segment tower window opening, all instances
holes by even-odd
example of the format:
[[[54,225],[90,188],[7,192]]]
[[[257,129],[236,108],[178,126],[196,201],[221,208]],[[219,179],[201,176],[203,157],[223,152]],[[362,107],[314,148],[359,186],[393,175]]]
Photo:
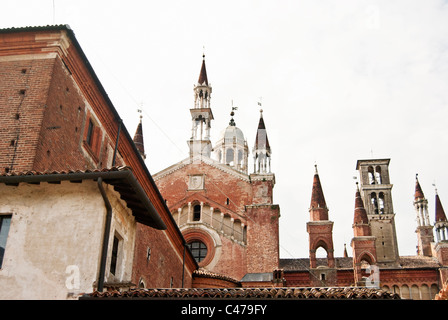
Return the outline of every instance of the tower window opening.
[[[384,214],[385,213],[384,202],[384,193],[381,192],[379,195],[378,201],[379,211],[380,214]]]
[[[201,219],[201,206],[199,205],[195,205],[193,209],[193,221],[200,221]]]
[[[369,166],[368,169],[368,174],[369,184],[375,184],[375,179],[374,170],[372,166]]]
[[[376,193],[372,192],[374,193],[371,193],[371,201],[374,211],[375,214],[378,214],[379,212],[378,201]]]
[[[381,167],[379,166],[378,165],[375,169],[375,179],[377,184],[382,184],[381,171]]]

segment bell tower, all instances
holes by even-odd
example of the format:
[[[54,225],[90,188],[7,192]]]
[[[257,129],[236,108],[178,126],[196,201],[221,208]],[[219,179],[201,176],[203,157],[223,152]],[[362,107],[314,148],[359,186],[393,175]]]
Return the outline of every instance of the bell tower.
[[[390,159],[371,159],[369,160],[358,160],[356,168],[359,172],[360,178],[360,191],[367,214],[371,229],[372,235],[376,240],[376,248],[377,262],[379,266],[397,266],[399,263],[399,257],[395,223],[395,214],[393,209],[392,196],[392,184],[390,184],[389,171],[389,167]]]
[[[188,141],[190,152],[190,159],[197,155],[205,156],[210,158],[212,149],[212,145],[210,139],[211,120],[213,120],[213,114],[210,105],[210,103],[212,88],[208,81],[205,62],[205,56],[204,54],[198,82],[194,87],[194,107],[190,110],[192,122],[192,132],[191,137]]]

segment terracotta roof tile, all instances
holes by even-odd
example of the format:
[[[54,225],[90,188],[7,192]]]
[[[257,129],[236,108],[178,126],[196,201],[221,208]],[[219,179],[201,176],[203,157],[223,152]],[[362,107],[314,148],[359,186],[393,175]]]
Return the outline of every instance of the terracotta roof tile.
[[[218,279],[227,281],[239,284],[241,282],[237,280],[228,276],[211,272],[204,269],[197,269],[199,270],[194,270],[193,275],[193,277],[210,278],[214,279]]]
[[[190,288],[144,289],[134,289],[122,292],[117,291],[107,292],[95,292],[83,295],[80,299],[114,298],[122,298],[126,299],[139,298],[145,298],[149,299],[153,298],[176,299],[196,298],[209,299],[287,299],[400,299],[398,295],[379,289],[360,287],[343,287],[339,288],[333,287],[310,288],[304,287],[286,287],[282,288]]]

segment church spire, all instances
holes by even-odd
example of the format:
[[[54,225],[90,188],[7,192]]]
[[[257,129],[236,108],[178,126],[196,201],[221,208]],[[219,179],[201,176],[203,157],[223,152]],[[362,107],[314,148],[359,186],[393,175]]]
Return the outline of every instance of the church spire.
[[[210,103],[212,88],[208,81],[205,63],[205,56],[204,54],[198,82],[194,87],[194,107],[190,109],[192,124],[192,134],[188,142],[190,150],[190,158],[192,158],[196,155],[210,157],[212,148],[210,138],[211,120],[213,120],[213,114],[210,107]]]
[[[426,200],[418,179],[418,174],[416,174],[415,192],[414,195],[414,205],[417,212],[417,218],[418,226],[429,226],[430,224],[428,210],[428,201]]]
[[[313,180],[312,194],[310,208],[310,212],[316,212],[319,214],[311,214],[311,221],[324,221],[328,220],[328,210],[322,188],[317,168],[317,165],[315,165],[315,172]]]
[[[140,121],[137,127],[133,140],[136,147],[143,159],[146,159],[146,156],[144,148],[143,132],[142,125],[142,115],[140,115]],[[141,114],[141,110],[137,110],[140,112]]]
[[[205,54],[203,54],[203,59],[201,68],[199,77],[198,82],[199,85],[203,85],[208,86],[208,81],[206,69],[205,60]]]
[[[443,207],[436,189],[435,202],[435,226],[436,232],[437,242],[444,241],[448,241],[448,222]]]
[[[254,157],[254,173],[264,173],[271,172],[271,150],[264,121],[263,116],[263,111],[261,108],[260,113],[260,117],[256,136],[255,143],[253,151]]]

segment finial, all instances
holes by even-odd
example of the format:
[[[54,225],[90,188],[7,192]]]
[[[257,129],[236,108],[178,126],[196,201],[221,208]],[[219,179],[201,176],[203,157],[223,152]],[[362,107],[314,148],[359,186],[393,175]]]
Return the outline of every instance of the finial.
[[[317,163],[315,163],[314,167],[315,165],[315,174],[318,174],[317,165]]]
[[[438,193],[437,188],[435,182],[431,185],[433,185],[435,189],[435,193],[437,196]]]
[[[205,46],[203,46],[203,55],[202,56],[204,61],[205,59]]]
[[[233,117],[235,114],[234,110],[237,110],[238,108],[233,106],[233,100],[231,100],[231,106],[232,104],[231,110],[232,110],[230,114],[232,118],[231,119],[229,123],[229,125],[234,126],[235,126],[235,122],[233,118]]]
[[[140,113],[140,122],[142,119],[142,109],[137,109],[137,112]]]

